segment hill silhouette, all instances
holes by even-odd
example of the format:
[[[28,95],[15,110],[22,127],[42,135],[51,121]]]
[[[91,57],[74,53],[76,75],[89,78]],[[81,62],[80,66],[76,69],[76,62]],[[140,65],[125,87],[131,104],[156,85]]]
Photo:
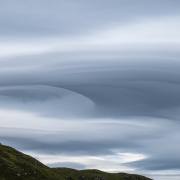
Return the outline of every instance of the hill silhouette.
[[[152,180],[148,178],[143,176],[123,173],[109,173],[97,170],[78,170],[67,168],[50,168],[46,166],[37,160],[29,156],[18,151],[11,147],[0,144],[0,180]]]

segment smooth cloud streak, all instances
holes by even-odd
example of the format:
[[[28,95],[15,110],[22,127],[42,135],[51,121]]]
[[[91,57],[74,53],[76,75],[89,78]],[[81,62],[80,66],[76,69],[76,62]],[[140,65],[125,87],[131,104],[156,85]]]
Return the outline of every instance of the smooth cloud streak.
[[[82,52],[87,52],[110,51],[108,52],[117,51],[135,51],[139,51],[141,52],[149,50],[152,51],[163,50],[167,49],[170,51],[179,51],[180,38],[180,17],[179,16],[175,17],[165,17],[158,19],[144,19],[143,21],[128,25],[113,27],[97,31],[83,36],[61,37],[56,37],[36,39],[28,39],[17,41],[15,38],[13,42],[11,39],[8,43],[1,42],[0,47],[0,57],[8,57],[28,55],[47,53]]]

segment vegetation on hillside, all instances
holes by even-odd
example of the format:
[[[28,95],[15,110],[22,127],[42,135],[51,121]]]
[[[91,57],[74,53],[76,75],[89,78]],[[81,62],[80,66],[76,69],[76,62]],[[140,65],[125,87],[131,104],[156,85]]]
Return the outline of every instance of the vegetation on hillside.
[[[141,176],[137,175],[133,175],[122,173],[108,173],[97,170],[81,170],[81,171],[68,168],[50,168],[41,163],[35,159],[18,151],[13,148],[6,146],[0,144],[0,180],[149,180],[151,179]]]

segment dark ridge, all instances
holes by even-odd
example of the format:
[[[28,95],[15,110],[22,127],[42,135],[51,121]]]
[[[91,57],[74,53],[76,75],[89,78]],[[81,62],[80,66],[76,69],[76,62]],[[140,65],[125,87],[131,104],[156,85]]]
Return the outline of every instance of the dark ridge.
[[[37,160],[8,146],[3,146],[5,145],[0,144],[0,180],[152,180],[148,178],[143,176],[123,173],[109,173],[94,169],[88,170],[78,170],[67,168],[50,168],[46,166]]]

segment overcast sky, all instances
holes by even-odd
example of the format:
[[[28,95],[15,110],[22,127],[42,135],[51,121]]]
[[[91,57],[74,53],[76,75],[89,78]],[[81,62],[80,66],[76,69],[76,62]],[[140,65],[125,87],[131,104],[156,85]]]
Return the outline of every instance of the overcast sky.
[[[107,171],[121,171],[148,175],[156,180],[175,180],[180,179],[180,99],[180,0],[156,0],[152,1],[144,0],[55,0],[0,0],[0,142],[12,146],[37,158],[44,163],[52,167],[63,166],[80,169],[89,168],[96,168]]]

